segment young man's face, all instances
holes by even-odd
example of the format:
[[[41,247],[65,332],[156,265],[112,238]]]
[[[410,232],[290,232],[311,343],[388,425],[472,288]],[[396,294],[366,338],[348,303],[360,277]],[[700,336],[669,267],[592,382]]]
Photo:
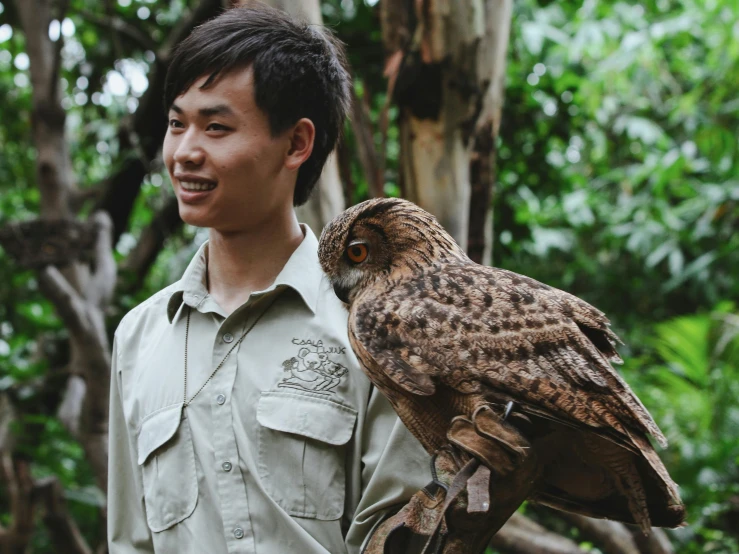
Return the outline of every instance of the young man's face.
[[[175,99],[170,109],[168,127],[163,146],[163,155],[178,201],[180,216],[185,222],[195,226],[212,228],[222,232],[238,232],[262,225],[289,212],[292,206],[296,169],[285,166],[291,150],[290,130],[273,138],[267,115],[258,108],[254,99],[253,78],[251,68],[232,71],[220,77],[206,89],[199,89],[208,76],[201,77],[186,91]]]

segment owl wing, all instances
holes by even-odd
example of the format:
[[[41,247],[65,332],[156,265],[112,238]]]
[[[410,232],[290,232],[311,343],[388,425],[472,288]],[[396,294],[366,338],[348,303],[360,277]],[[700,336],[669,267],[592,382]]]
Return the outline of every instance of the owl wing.
[[[488,389],[516,402],[522,410],[578,427],[584,425],[601,434],[632,448],[636,447],[629,431],[635,429],[651,434],[664,446],[667,441],[645,408],[611,366],[609,360],[621,362],[613,344],[618,341],[603,313],[575,296],[509,271],[472,264],[451,264],[434,267],[409,279],[390,280],[383,286],[363,292],[352,305],[349,325],[353,341],[360,342],[367,356],[397,385],[413,395],[431,396],[442,385],[463,393],[484,392]]]

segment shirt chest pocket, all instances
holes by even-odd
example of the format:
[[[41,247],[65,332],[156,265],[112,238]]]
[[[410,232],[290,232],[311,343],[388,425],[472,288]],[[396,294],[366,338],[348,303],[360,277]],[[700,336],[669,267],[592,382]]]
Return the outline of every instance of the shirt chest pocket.
[[[173,526],[191,515],[197,503],[198,489],[193,446],[189,423],[184,415],[181,403],[161,409],[146,417],[141,424],[137,440],[138,464],[142,467],[145,504],[148,524],[152,532],[160,532]]]
[[[288,513],[293,516],[326,520],[336,520],[343,514],[346,482],[345,470],[346,445],[352,435],[357,415],[356,410],[328,399],[287,392],[262,392],[257,409],[257,419],[259,423],[259,454],[258,467],[261,481],[270,497]]]

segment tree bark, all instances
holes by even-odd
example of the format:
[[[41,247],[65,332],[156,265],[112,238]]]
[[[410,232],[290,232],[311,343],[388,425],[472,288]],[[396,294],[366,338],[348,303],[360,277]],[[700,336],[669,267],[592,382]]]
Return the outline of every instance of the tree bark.
[[[562,512],[559,516],[576,526],[585,537],[597,544],[604,554],[640,554],[640,551],[626,526],[616,521],[603,520],[591,518],[577,514]]]
[[[573,541],[550,531],[537,523],[516,512],[492,539],[491,546],[504,554],[586,554],[583,550]]]
[[[30,69],[32,88],[32,134],[37,153],[36,167],[37,183],[41,192],[41,215],[48,219],[59,219],[67,217],[69,213],[68,200],[74,186],[71,162],[64,134],[66,115],[61,105],[59,77],[61,38],[55,43],[50,40],[48,34],[48,26],[52,19],[52,8],[50,0],[31,0],[27,2],[16,0],[19,17],[26,36],[26,50],[31,62]]]
[[[475,262],[487,265],[492,264],[493,221],[492,210],[495,178],[496,148],[500,125],[504,95],[506,62],[512,12],[512,0],[485,0],[485,31],[480,48],[481,53],[478,66],[478,73],[481,86],[488,85],[483,98],[482,108],[475,125],[472,153],[470,160],[470,181],[471,187],[470,218],[468,232],[468,253]]]
[[[407,198],[434,214],[460,245],[467,250],[469,235],[473,236],[473,255],[482,260],[485,242],[477,239],[490,217],[487,206],[490,202],[493,173],[493,150],[497,129],[510,21],[511,0],[417,0],[413,2],[385,0],[381,5],[383,40],[387,53],[386,73],[390,79],[393,98],[400,108],[401,173],[402,189]],[[469,206],[473,189],[477,195],[474,210]],[[470,233],[470,221],[473,225],[474,233]]]

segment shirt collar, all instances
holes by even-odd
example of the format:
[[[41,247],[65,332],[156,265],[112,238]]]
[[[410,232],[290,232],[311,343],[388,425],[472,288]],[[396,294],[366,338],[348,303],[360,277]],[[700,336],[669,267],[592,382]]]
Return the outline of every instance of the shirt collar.
[[[311,229],[306,224],[299,224],[304,234],[304,239],[293,253],[270,287],[262,291],[256,291],[252,294],[264,294],[273,291],[279,287],[289,287],[296,291],[301,297],[306,306],[315,314],[319,291],[323,275],[318,259],[318,241]],[[183,303],[195,308],[207,298],[208,294],[206,282],[208,242],[206,241],[197,251],[180,280],[176,285],[169,299],[167,309],[168,318],[171,324]]]

